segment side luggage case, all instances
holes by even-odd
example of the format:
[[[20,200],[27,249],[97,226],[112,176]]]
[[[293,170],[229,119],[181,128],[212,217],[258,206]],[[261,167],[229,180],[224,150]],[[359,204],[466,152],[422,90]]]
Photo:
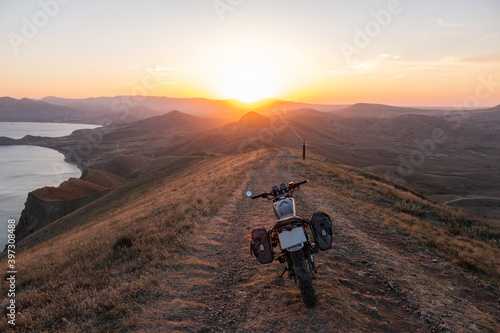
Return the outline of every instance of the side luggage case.
[[[274,260],[274,251],[272,245],[270,232],[265,229],[266,228],[256,228],[252,230],[251,235],[252,241],[251,239],[250,248],[251,251],[259,261],[261,264],[265,264],[270,263]]]
[[[332,240],[333,236],[332,231],[332,223],[329,215],[323,212],[317,212],[312,215],[310,220],[310,224],[314,239],[316,244],[321,251],[325,251],[332,248]]]

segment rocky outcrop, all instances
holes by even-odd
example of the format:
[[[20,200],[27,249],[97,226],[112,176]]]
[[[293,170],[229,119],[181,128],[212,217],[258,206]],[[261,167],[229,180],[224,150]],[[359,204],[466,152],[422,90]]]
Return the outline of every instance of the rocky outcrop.
[[[54,221],[84,206],[101,197],[113,189],[126,183],[126,180],[110,173],[99,170],[85,170],[82,176],[84,179],[72,178],[64,182],[59,187],[44,187],[30,192],[20,219],[15,231],[17,239],[21,239],[42,228]]]
[[[19,145],[19,144],[18,140],[3,136],[0,136],[0,145]]]
[[[16,240],[19,240],[42,228],[52,222],[84,206],[108,193],[111,189],[105,190],[88,195],[68,200],[44,200],[39,198],[32,192],[29,193],[25,206],[15,230]]]

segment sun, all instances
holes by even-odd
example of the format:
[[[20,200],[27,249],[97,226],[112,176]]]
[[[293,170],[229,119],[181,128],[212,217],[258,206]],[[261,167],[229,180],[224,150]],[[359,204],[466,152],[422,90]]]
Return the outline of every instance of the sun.
[[[265,64],[254,61],[241,61],[226,67],[221,79],[220,90],[221,95],[225,98],[234,99],[243,103],[249,104],[258,102],[266,98],[270,98],[275,97],[278,92],[277,80],[273,72],[272,68],[268,68]]]

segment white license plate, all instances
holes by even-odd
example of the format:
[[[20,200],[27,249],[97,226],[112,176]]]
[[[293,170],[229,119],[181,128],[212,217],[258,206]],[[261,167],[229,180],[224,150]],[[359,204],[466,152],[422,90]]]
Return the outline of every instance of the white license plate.
[[[306,238],[305,233],[303,227],[297,227],[290,230],[292,231],[285,230],[278,234],[279,239],[280,243],[281,249],[287,249],[302,243],[306,242]]]

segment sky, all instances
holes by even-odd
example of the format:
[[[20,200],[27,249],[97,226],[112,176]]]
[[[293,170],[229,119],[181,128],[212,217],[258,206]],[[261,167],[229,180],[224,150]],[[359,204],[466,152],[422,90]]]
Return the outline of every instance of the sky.
[[[322,104],[350,104],[360,102],[413,106],[447,106],[486,107],[500,105],[500,1],[494,0],[306,0],[144,0],[138,1],[98,0],[0,0],[0,96],[39,98],[50,96],[73,98],[125,95],[139,95],[225,99],[231,98],[250,103],[263,98],[272,98]]]

